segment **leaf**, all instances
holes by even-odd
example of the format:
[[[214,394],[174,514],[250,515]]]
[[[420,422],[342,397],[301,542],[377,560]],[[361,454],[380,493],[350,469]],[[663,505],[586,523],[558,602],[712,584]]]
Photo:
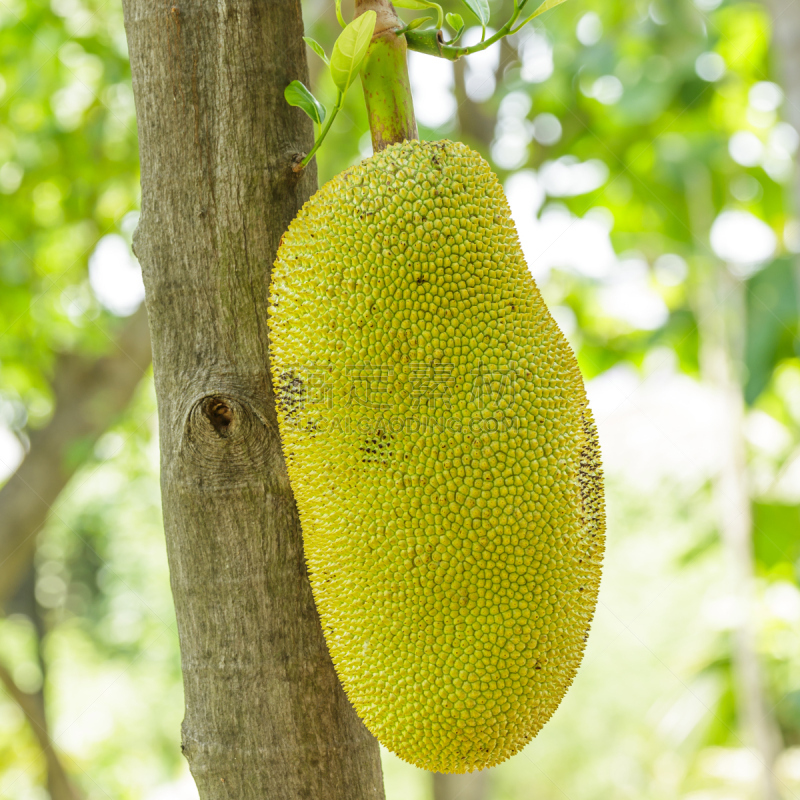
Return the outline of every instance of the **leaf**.
[[[488,25],[490,17],[490,13],[488,0],[463,0],[464,3],[468,8],[478,19],[484,28]]]
[[[433,4],[424,0],[392,0],[394,6],[397,7],[412,10],[426,10],[433,7]]]
[[[346,24],[343,17],[341,9],[341,0],[336,0],[335,7],[337,19],[342,28],[346,28]]]
[[[421,17],[411,21],[405,28],[405,31],[411,31],[430,21],[430,17]]]
[[[529,21],[566,1],[567,0],[546,0],[526,19],[526,23]]]
[[[302,82],[295,80],[288,85],[284,91],[284,96],[288,104],[292,106],[301,108],[315,123],[320,124],[324,121],[326,114],[325,109]]]
[[[456,32],[460,31],[464,27],[464,23],[463,19],[459,14],[455,13],[448,13],[446,16],[446,20],[449,26]]]
[[[797,536],[797,531],[800,524],[800,506],[787,504],[767,503],[753,503],[752,509],[753,517],[753,546],[755,558],[759,564],[769,570],[782,563],[794,564],[800,555],[800,540]]]
[[[303,37],[303,39],[306,43],[326,64],[330,63],[328,58],[322,46],[318,42],[313,39],[309,37]]]
[[[746,331],[744,354],[746,370],[745,399],[748,404],[754,403],[769,384],[777,366],[782,360],[793,356],[796,321],[798,317],[798,297],[794,287],[794,258],[780,257],[751,277],[746,284]]]
[[[538,8],[521,23],[514,28],[511,32],[511,34],[515,34],[532,20],[545,12],[566,1],[567,0],[545,0]]]
[[[376,24],[376,13],[370,10],[358,17],[346,26],[334,45],[330,61],[330,67],[333,80],[338,89],[344,94],[363,66]]]
[[[434,9],[437,13],[437,28],[441,28],[443,21],[443,10],[440,5],[430,0],[398,0],[398,2],[392,2],[395,6],[411,10],[425,10]],[[406,30],[413,30],[409,25]],[[422,23],[418,23],[413,27],[417,27]]]

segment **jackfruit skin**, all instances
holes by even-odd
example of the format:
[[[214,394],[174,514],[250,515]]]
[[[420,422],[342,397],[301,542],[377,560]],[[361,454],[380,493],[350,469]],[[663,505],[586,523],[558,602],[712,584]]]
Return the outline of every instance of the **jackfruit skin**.
[[[282,445],[300,516],[311,586],[334,665],[354,709],[382,744],[408,762],[430,771],[466,772],[496,765],[524,747],[552,715],[572,681],[582,657],[598,594],[605,527],[601,463],[596,432],[574,355],[548,311],[527,268],[502,188],[485,160],[460,143],[415,141],[393,145],[332,179],[307,202],[284,235],[273,270],[269,312],[272,374]]]

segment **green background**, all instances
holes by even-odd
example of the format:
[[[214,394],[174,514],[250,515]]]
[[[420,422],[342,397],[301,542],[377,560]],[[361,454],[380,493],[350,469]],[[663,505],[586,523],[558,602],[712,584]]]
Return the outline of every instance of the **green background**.
[[[784,736],[776,771],[787,798],[800,793],[800,372],[797,306],[800,229],[792,199],[797,133],[787,124],[769,15],[760,3],[707,0],[569,0],[490,54],[455,66],[412,54],[411,65],[422,139],[458,138],[483,153],[506,185],[534,276],[580,359],[600,432],[607,474],[608,546],[600,601],[583,668],[553,720],[523,752],[491,772],[491,800],[730,799],[757,797],[757,762],[747,749],[731,674],[731,636],[741,612],[719,531],[713,489],[722,451],[718,394],[701,373],[701,333],[713,320],[697,318],[704,277],[729,269],[744,283],[744,304],[736,324],[742,339],[741,389],[747,404],[743,428],[754,521],[757,639],[770,703]],[[121,7],[116,0],[0,0],[0,460],[5,478],[24,448],[27,433],[45,424],[52,413],[51,368],[59,352],[102,354],[123,321],[89,275],[89,261],[101,240],[129,243],[139,202],[136,125]],[[182,695],[178,644],[168,580],[158,488],[157,422],[151,378],[146,378],[130,408],[93,449],[76,442],[72,456],[83,463],[37,539],[35,614],[12,608],[0,622],[0,660],[25,692],[44,688],[54,741],[84,797],[154,800],[195,796],[179,747]],[[0,798],[43,800],[45,768],[39,747],[17,705],[0,689]],[[361,89],[356,83],[318,157],[321,182],[370,153]],[[714,220],[734,210],[768,243],[758,263],[726,265],[726,229],[711,237]],[[430,798],[430,776],[383,753],[389,800]],[[330,51],[338,31],[332,1],[306,0],[306,32]],[[321,61],[309,50],[314,93],[330,108],[336,93]],[[510,3],[492,2],[494,26],[508,16]],[[475,22],[454,0],[444,6]]]

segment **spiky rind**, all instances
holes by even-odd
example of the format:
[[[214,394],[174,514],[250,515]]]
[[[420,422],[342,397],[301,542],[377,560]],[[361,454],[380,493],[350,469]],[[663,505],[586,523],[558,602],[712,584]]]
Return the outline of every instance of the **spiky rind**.
[[[312,587],[330,652],[345,690],[359,715],[380,741],[400,757],[428,770],[459,773],[495,765],[521,749],[552,715],[572,681],[581,660],[599,588],[605,526],[601,466],[596,433],[575,358],[544,303],[527,268],[502,188],[484,160],[464,145],[444,141],[399,143],[335,177],[307,202],[283,239],[274,269],[270,305],[272,375],[283,447],[301,520]]]

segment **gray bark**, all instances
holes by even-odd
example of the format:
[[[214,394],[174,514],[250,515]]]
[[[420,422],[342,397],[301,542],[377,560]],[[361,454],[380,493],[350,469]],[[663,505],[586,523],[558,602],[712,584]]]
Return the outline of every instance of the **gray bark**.
[[[299,0],[190,0],[173,5],[123,0],[140,137],[143,209],[134,244],[143,269],[153,345],[155,382],[159,411],[164,522],[180,639],[186,703],[182,745],[202,798],[379,800],[383,795],[378,745],[358,719],[340,687],[321,632],[306,574],[298,517],[281,452],[268,365],[267,302],[270,271],[282,233],[317,185],[314,168],[294,173],[292,163],[312,145],[312,123],[283,101],[283,90],[292,79],[308,80]]]
[[[69,457],[76,443],[82,443],[89,448],[128,405],[150,362],[150,344],[146,311],[143,306],[129,321],[107,355],[97,360],[71,354],[62,354],[57,359],[53,378],[54,414],[46,426],[30,434],[30,448],[26,458],[0,491],[0,607],[4,606],[14,593],[32,565],[36,547],[36,535],[44,523],[53,503],[80,466],[80,461]]]

